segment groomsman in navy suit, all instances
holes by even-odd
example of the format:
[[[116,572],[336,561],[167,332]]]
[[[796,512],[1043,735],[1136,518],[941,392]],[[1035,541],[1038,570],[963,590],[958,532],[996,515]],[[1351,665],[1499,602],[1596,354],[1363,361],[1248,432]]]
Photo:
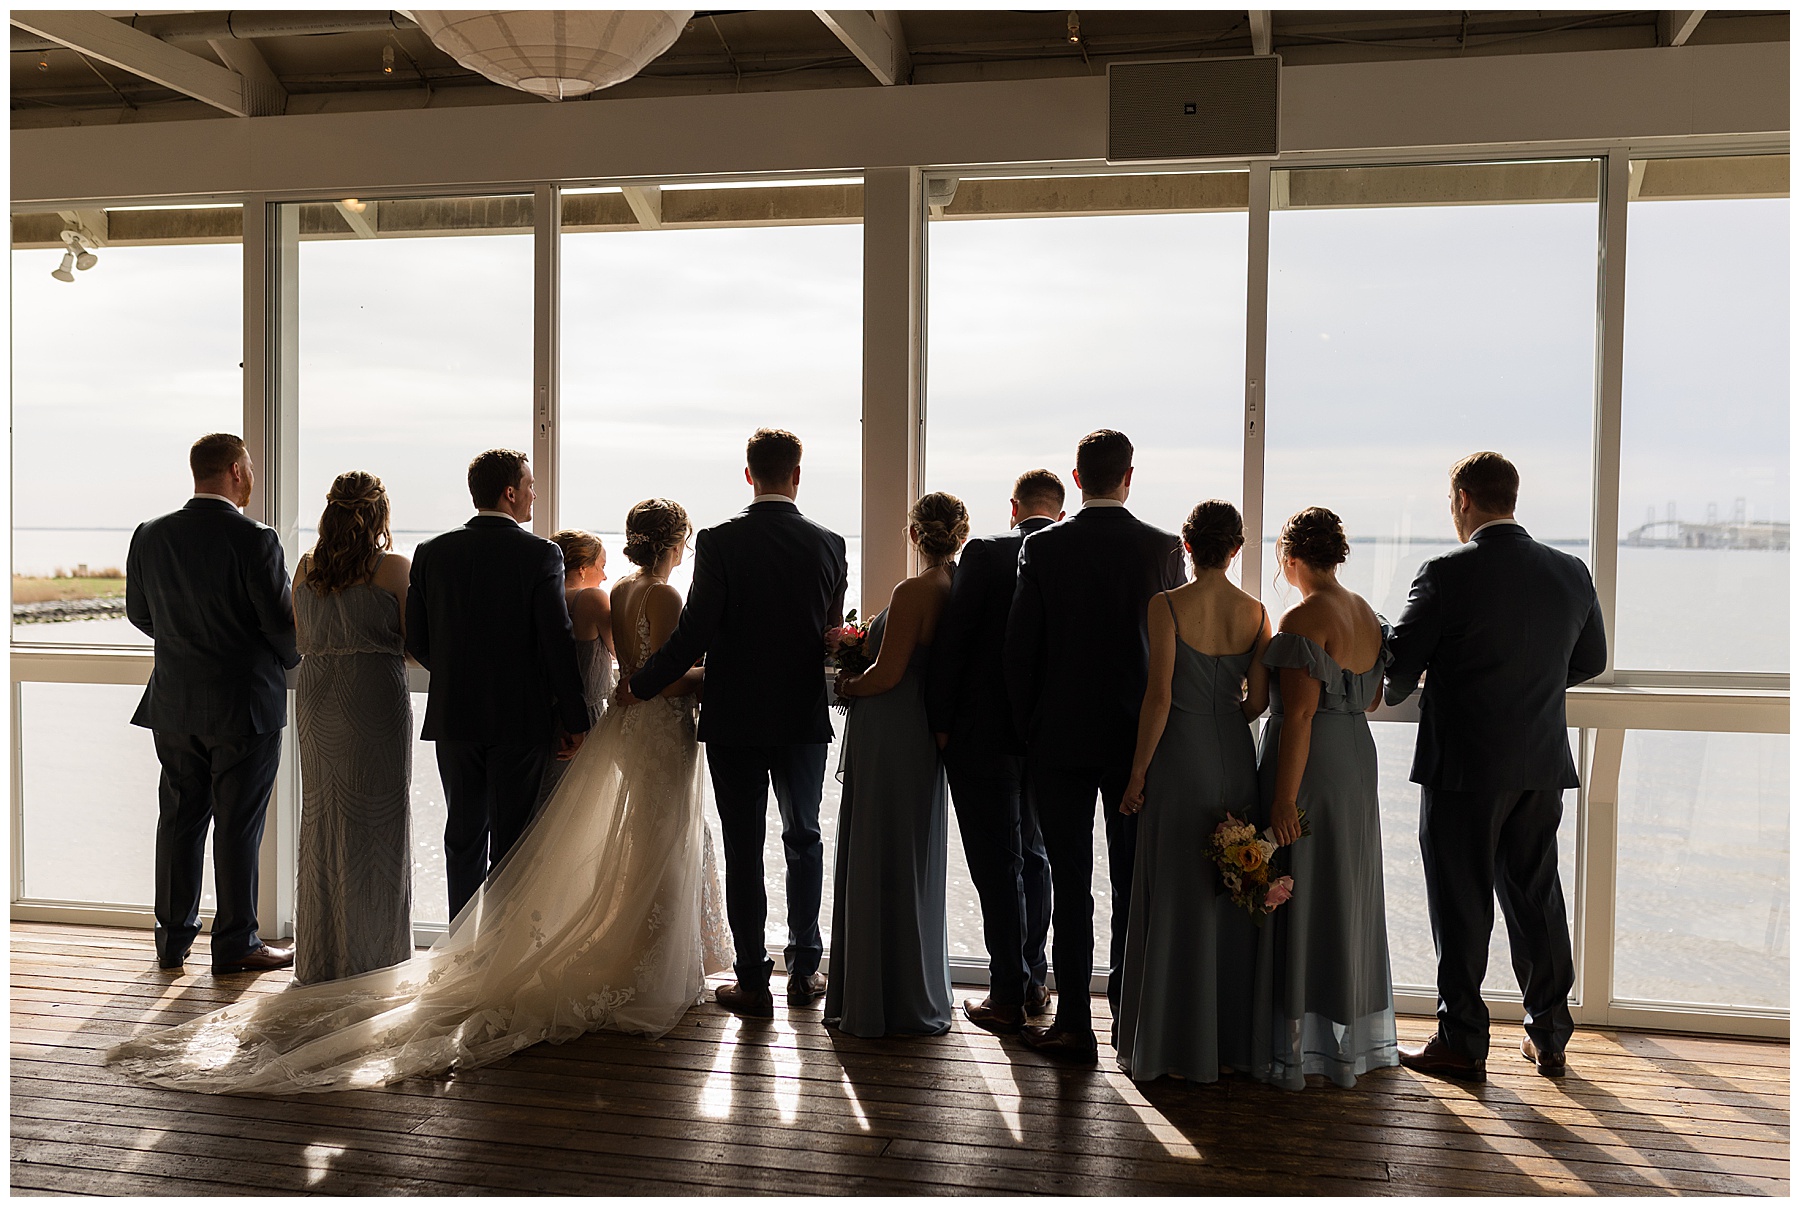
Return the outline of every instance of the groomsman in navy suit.
[[[1573,1023],[1567,1002],[1575,977],[1567,913],[1557,865],[1557,837],[1564,791],[1580,783],[1567,739],[1566,689],[1604,671],[1607,643],[1589,570],[1578,558],[1533,540],[1513,516],[1520,482],[1516,468],[1497,452],[1479,452],[1460,460],[1450,471],[1450,506],[1461,547],[1423,564],[1393,635],[1386,699],[1391,706],[1410,696],[1426,673],[1411,781],[1421,784],[1420,841],[1438,969],[1438,1031],[1421,1049],[1401,1051],[1402,1064],[1422,1072],[1481,1082],[1489,1045],[1489,1016],[1481,995],[1497,894],[1507,926],[1514,969],[1524,996],[1526,1036],[1521,1051],[1545,1076],[1562,1076]]]
[[[745,476],[755,495],[746,510],[696,535],[692,586],[674,633],[614,697],[621,705],[651,699],[705,656],[707,661],[697,737],[705,744],[724,846],[726,911],[736,950],[736,981],[715,991],[718,1004],[744,1017],[772,1017],[771,971],[764,934],[767,907],[762,856],[770,790],[782,817],[789,941],[785,951],[788,1004],[805,1006],[825,992],[819,910],[822,898],[823,853],[819,814],[831,728],[824,666],[824,632],[841,623],[848,581],[845,539],[802,514],[796,504],[803,444],[792,432],[763,428],[747,442]]]
[[[534,478],[524,452],[491,448],[471,460],[466,481],[477,513],[465,525],[422,542],[415,551],[406,603],[406,650],[432,674],[421,738],[434,742],[447,808],[445,843],[450,916],[454,919],[522,835],[533,817],[554,739],[559,759],[573,758],[590,726],[565,596],[562,554],[557,545],[527,530],[535,500]]]
[[[1123,433],[1100,429],[1080,441],[1074,478],[1084,497],[1081,511],[1024,539],[1004,648],[1005,679],[1016,726],[1025,741],[1028,794],[1043,835],[1053,880],[1053,961],[1058,987],[1056,1021],[1049,1027],[1025,1026],[1025,1043],[1056,1058],[1089,1065],[1098,1062],[1088,989],[1093,959],[1093,822],[1096,796],[1104,814],[1112,897],[1108,997],[1116,1013],[1135,855],[1137,817],[1119,812],[1136,742],[1137,720],[1148,679],[1147,610],[1152,596],[1186,582],[1181,538],[1136,519],[1125,507],[1131,483],[1133,447]]]
[[[268,803],[278,768],[287,697],[285,670],[298,664],[289,579],[276,530],[241,514],[255,487],[253,460],[240,437],[220,432],[199,438],[189,452],[195,495],[182,509],[141,524],[132,536],[127,560],[126,617],[154,641],[154,667],[132,723],[151,729],[161,769],[155,853],[155,939],[160,967],[180,968],[198,934],[205,840],[211,827],[217,903],[210,944],[214,972],[262,971],[291,965],[292,947],[277,948],[260,940],[256,908],[260,847]]]
[[[1002,655],[1021,546],[1025,538],[1063,518],[1064,486],[1054,473],[1038,468],[1019,477],[1012,492],[1012,532],[970,540],[964,545],[930,657],[926,704],[950,783],[970,875],[981,903],[985,941],[990,957],[990,988],[984,1002],[964,1002],[964,1012],[974,1024],[1002,1034],[1018,1034],[1027,1017],[1048,1013],[1046,942],[1051,910],[1050,868],[1034,813],[1024,806],[1024,747],[1016,732],[1006,689]]]

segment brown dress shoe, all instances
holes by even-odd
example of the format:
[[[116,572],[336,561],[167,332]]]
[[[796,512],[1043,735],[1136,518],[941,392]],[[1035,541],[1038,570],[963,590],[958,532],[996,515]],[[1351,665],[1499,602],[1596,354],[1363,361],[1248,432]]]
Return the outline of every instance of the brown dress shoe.
[[[1566,1058],[1564,1052],[1554,1052],[1540,1051],[1530,1037],[1522,1039],[1521,1052],[1526,1059],[1532,1061],[1541,1075],[1553,1078],[1563,1077],[1566,1072]]]
[[[790,1006],[804,1006],[809,1005],[826,992],[827,980],[824,974],[816,972],[807,976],[794,975],[789,977],[787,993]]]
[[[1073,1031],[1053,1024],[1047,1027],[1027,1026],[1022,1029],[1022,1036],[1027,1046],[1055,1059],[1071,1063],[1090,1065],[1098,1064],[1097,1042],[1093,1031]]]
[[[215,973],[259,972],[291,967],[294,960],[293,948],[277,948],[264,943],[234,961],[214,964],[211,970]]]
[[[774,1013],[772,995],[767,986],[747,989],[736,982],[719,987],[715,992],[716,1002],[729,1011],[742,1017],[761,1018],[772,1018]]]
[[[1019,1006],[994,1005],[990,997],[978,1003],[971,1000],[964,1000],[963,1009],[966,1017],[977,1026],[999,1035],[1016,1035],[1022,1030],[1026,1012]]]
[[[1467,1058],[1454,1051],[1435,1033],[1424,1046],[1418,1049],[1401,1049],[1399,1056],[1401,1066],[1425,1074],[1475,1082],[1485,1082],[1485,1061]]]
[[[1051,1014],[1051,993],[1044,985],[1030,985],[1027,990],[1024,1005],[1024,1013],[1031,1017],[1043,1017]]]

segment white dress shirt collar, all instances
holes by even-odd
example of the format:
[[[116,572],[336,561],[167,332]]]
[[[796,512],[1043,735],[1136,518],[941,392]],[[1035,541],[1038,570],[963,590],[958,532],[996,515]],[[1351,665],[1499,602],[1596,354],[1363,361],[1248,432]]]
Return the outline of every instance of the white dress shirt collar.
[[[483,516],[501,518],[506,519],[518,524],[517,518],[505,511],[497,510],[482,509],[477,511],[477,516]]]
[[[780,502],[792,504],[796,503],[795,499],[787,495],[778,493],[757,494],[752,500],[752,505],[771,502]]]
[[[193,497],[197,499],[210,499],[224,502],[230,505],[235,509],[241,510],[235,500],[229,498],[218,494],[203,492],[196,492]]]
[[[1082,510],[1093,508],[1109,508],[1114,507],[1123,508],[1126,504],[1121,500],[1109,498],[1096,498],[1082,501]]]
[[[1512,518],[1502,518],[1489,521],[1476,528],[1470,535],[1469,539],[1473,541],[1474,537],[1486,529],[1504,525],[1521,526],[1517,520]]]

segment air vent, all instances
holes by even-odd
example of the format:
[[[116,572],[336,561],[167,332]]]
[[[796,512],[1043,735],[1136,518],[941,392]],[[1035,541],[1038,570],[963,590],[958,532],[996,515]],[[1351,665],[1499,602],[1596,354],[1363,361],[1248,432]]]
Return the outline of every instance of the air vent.
[[[1274,54],[1233,58],[1108,64],[1109,97],[1107,162],[1133,163],[1276,157],[1279,153],[1280,58]]]

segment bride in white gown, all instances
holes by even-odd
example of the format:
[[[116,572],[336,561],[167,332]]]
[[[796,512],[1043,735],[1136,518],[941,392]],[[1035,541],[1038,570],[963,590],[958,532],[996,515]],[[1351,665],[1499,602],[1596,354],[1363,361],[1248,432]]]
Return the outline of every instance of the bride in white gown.
[[[731,958],[712,846],[702,815],[704,765],[696,739],[694,696],[682,693],[606,712],[527,832],[430,951],[391,968],[242,1001],[190,1022],[151,1033],[111,1049],[107,1062],[144,1081],[200,1092],[307,1092],[370,1086],[489,1063],[526,1047],[605,1029],[660,1037],[702,998],[705,975],[730,968]],[[636,671],[672,629],[680,597],[665,581],[681,557],[689,524],[678,504],[651,499],[631,509],[625,553],[644,568],[615,588],[616,646],[625,677]],[[697,676],[670,689],[692,693]]]

